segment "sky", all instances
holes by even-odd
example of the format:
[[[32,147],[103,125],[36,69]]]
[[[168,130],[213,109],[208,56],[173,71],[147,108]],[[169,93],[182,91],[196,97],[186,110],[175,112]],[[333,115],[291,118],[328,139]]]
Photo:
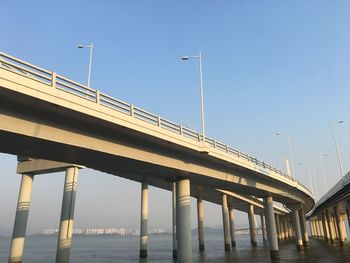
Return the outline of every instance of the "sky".
[[[198,60],[181,61],[181,56],[203,54],[203,80],[205,107],[206,134],[284,170],[284,158],[288,153],[287,139],[274,133],[281,132],[290,134],[296,178],[310,187],[310,175],[318,196],[324,194],[320,155],[328,154],[324,159],[326,185],[328,189],[341,178],[333,139],[331,125],[342,119],[345,123],[334,125],[345,173],[350,170],[350,138],[349,99],[350,91],[350,2],[337,0],[283,1],[153,1],[91,1],[5,1],[1,3],[0,51],[14,56],[82,83],[87,83],[89,49],[77,49],[78,44],[94,43],[91,80],[91,87],[195,130],[201,130]],[[75,227],[138,227],[140,219],[140,184],[89,169],[80,171],[75,214]],[[39,175],[35,179],[27,233],[39,232],[44,228],[58,228],[62,197],[64,174]],[[1,174],[0,179],[0,235],[9,235],[12,230],[21,175],[16,174],[16,156],[0,153]],[[171,227],[171,192],[150,187],[150,227]],[[222,223],[220,206],[205,202],[205,226],[216,226]],[[192,199],[192,228],[196,227],[196,201]],[[237,212],[237,224],[247,225],[247,215]]]

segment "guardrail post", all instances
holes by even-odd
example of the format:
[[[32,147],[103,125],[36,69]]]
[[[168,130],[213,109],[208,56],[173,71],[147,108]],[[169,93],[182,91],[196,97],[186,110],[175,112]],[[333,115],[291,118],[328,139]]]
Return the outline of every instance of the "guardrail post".
[[[226,152],[229,153],[229,149],[227,143],[225,147],[226,148]]]
[[[183,129],[182,125],[179,125],[180,135],[183,135]]]
[[[160,128],[161,125],[161,117],[159,116],[157,116],[157,123]]]
[[[134,107],[131,103],[130,106],[130,116],[134,117]]]
[[[56,87],[55,83],[56,85],[56,74],[57,73],[53,72],[51,74],[51,86],[55,88]]]
[[[100,91],[98,90],[96,90],[96,103],[99,104],[100,104]]]

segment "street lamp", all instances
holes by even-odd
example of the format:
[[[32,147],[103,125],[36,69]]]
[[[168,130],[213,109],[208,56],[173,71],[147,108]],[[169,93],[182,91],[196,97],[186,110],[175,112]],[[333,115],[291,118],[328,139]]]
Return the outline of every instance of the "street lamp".
[[[325,155],[321,155],[320,158],[322,171],[322,175],[325,189],[325,193],[329,192],[328,191],[326,184],[325,177],[324,161],[323,161],[325,156],[326,158],[327,156],[327,154],[323,154]]]
[[[93,47],[93,43],[90,43],[90,45],[79,45],[76,47],[81,48],[89,48],[90,50],[89,66],[88,75],[88,82],[87,86],[90,87],[91,70],[92,62],[92,55]]]
[[[337,123],[333,123],[332,126],[332,131],[335,145],[337,154],[338,161],[341,174],[342,178],[344,175],[343,168],[342,166],[340,154],[338,145],[335,133],[335,128],[333,127],[337,124],[340,124],[344,122],[344,121],[340,120],[342,121],[338,121]]]
[[[184,60],[188,60],[193,58],[198,59],[199,59],[200,79],[200,88],[201,104],[201,108],[202,126],[202,141],[205,142],[205,125],[204,106],[204,100],[203,87],[202,68],[202,56],[200,51],[199,54],[200,55],[184,56],[180,59]]]
[[[290,137],[288,133],[277,133],[274,135],[281,136],[285,136],[287,137],[289,152],[289,154],[292,166],[292,172],[294,180],[295,180],[295,172],[293,159],[292,154],[291,142]]]
[[[309,166],[304,164],[305,163],[300,163],[298,164],[302,166],[303,164],[306,169],[310,182],[311,190],[313,194],[314,195],[315,195],[315,191],[313,186],[313,182],[310,170],[310,167]]]

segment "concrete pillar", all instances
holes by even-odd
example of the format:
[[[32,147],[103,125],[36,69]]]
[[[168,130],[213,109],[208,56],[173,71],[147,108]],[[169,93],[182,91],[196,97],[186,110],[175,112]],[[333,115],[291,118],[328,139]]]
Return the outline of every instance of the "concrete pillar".
[[[322,219],[318,219],[319,226],[320,230],[321,238],[324,238],[324,233],[322,223]]]
[[[143,257],[141,258],[147,257],[148,237],[148,183],[144,182],[142,182],[141,189],[141,211],[140,232],[140,257]]]
[[[347,236],[346,229],[345,225],[344,220],[341,219],[342,225],[344,236],[344,240],[347,240]]]
[[[350,200],[346,200],[346,205],[345,203],[346,207],[346,211],[348,224],[349,230],[350,228]]]
[[[304,246],[308,246],[309,244],[309,236],[308,234],[306,222],[304,209],[301,205],[301,209],[299,210],[299,214],[301,229],[303,242]]]
[[[334,208],[335,217],[337,225],[339,240],[341,246],[343,246],[345,242],[345,236],[343,230],[344,232],[342,225],[341,217],[339,209],[340,208],[336,205]]]
[[[324,227],[325,239],[330,242],[331,241],[330,236],[329,225],[327,221],[327,218],[325,212],[322,212],[323,225]]]
[[[204,244],[204,217],[203,206],[203,202],[202,197],[198,197],[197,200],[197,208],[198,226],[198,231],[199,249],[201,251],[203,251],[205,247]]]
[[[271,197],[265,197],[264,199],[264,203],[266,211],[266,221],[268,237],[270,248],[270,255],[271,259],[278,259],[279,257],[279,249],[277,237],[275,219],[274,215],[273,198]]]
[[[300,222],[298,209],[294,209],[292,210],[293,222],[295,234],[295,240],[297,247],[298,250],[303,250],[303,238],[301,234]]]
[[[64,186],[64,189],[62,205],[60,222],[58,240],[57,250],[56,255],[56,263],[69,263],[70,252],[72,241],[73,222],[74,214],[75,201],[77,188],[78,172],[78,167],[69,167],[66,171]]]
[[[290,238],[288,226],[288,222],[287,219],[285,219],[284,224],[285,233],[286,239],[289,239]]]
[[[229,233],[228,224],[228,211],[227,200],[227,196],[226,194],[222,194],[222,211],[223,225],[224,239],[224,243],[225,251],[230,251],[231,248],[230,243]]]
[[[176,182],[173,182],[172,197],[172,222],[173,240],[173,258],[177,258],[177,246],[176,229]]]
[[[284,223],[281,219],[280,225],[281,235],[281,239],[284,240],[285,240],[285,234]]]
[[[261,228],[263,240],[263,242],[266,242],[267,241],[265,229],[264,218],[263,213],[260,214],[261,224]]]
[[[277,214],[275,214],[276,227],[277,235],[279,242],[281,239],[281,233],[280,226],[279,215]]]
[[[309,220],[309,225],[311,237],[314,237],[314,232],[313,227],[312,220]]]
[[[229,206],[229,216],[230,228],[231,244],[232,247],[236,246],[235,234],[234,217],[234,208],[231,206]]]
[[[334,243],[335,238],[334,234],[334,230],[333,225],[331,219],[332,221],[331,215],[329,211],[329,210],[324,211],[326,212],[327,223],[328,225],[329,232],[330,242]]]
[[[177,262],[182,263],[192,263],[192,252],[191,229],[191,210],[190,187],[190,179],[181,179],[177,181],[176,188],[176,219],[177,227],[176,231],[177,237]]]
[[[331,211],[331,215],[334,231],[335,235],[335,239],[337,240],[339,239],[339,235],[337,227],[337,222],[335,214],[334,215]],[[334,213],[334,209],[332,209],[333,211]]]
[[[248,210],[248,217],[250,232],[251,243],[253,246],[257,246],[256,237],[255,221],[254,212],[254,207],[253,205],[249,205]]]
[[[21,181],[16,212],[14,225],[12,238],[10,251],[9,258],[9,263],[18,263],[22,262],[23,253],[27,223],[30,205],[32,192],[32,187],[34,176],[27,174],[23,174]]]

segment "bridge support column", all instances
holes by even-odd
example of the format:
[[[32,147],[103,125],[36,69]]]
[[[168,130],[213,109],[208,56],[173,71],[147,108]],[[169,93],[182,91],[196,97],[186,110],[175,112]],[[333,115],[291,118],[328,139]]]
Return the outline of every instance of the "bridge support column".
[[[224,239],[224,243],[225,251],[230,251],[231,248],[230,243],[229,233],[228,224],[228,211],[227,200],[227,196],[226,194],[222,194],[222,211],[223,225]]]
[[[328,225],[326,216],[324,212],[322,212],[321,215],[322,219],[322,223],[324,232],[324,236],[326,240],[330,242],[330,237]]]
[[[348,224],[349,230],[350,228],[350,200],[346,200],[346,211]]]
[[[174,259],[177,258],[177,246],[176,229],[176,182],[173,182],[172,195],[172,222],[173,240],[173,257]]]
[[[335,208],[334,209],[335,217],[337,225],[339,240],[341,246],[343,246],[345,242],[345,238],[344,231],[342,224],[341,218],[339,210],[339,207],[337,205],[333,207]]]
[[[204,251],[205,247],[204,242],[204,218],[203,205],[203,201],[201,196],[200,195],[197,199],[197,207],[198,225],[198,231],[199,249],[200,251]]]
[[[324,230],[322,216],[319,220],[319,222],[321,233],[321,238],[323,238],[324,240],[325,236]]]
[[[275,214],[276,227],[278,240],[279,242],[281,239],[281,233],[280,224],[279,215],[277,214]]]
[[[254,207],[253,205],[249,205],[248,210],[248,217],[250,233],[251,244],[254,246],[257,246],[256,237],[255,219],[254,214]]]
[[[231,206],[229,206],[229,214],[230,230],[231,242],[231,246],[234,247],[236,246],[235,232],[234,219],[234,208]]]
[[[290,234],[289,230],[289,227],[287,219],[288,221],[287,217],[284,222],[284,226],[286,239],[289,239],[290,237],[289,232]]]
[[[311,219],[309,219],[309,224],[310,232],[312,239],[314,236],[314,234],[313,223]]]
[[[181,179],[177,181],[176,188],[176,219],[177,227],[176,231],[177,243],[177,262],[186,263],[192,263],[192,252],[191,229],[191,210],[190,187],[190,179]]]
[[[299,216],[298,209],[293,209],[292,212],[293,222],[295,233],[295,238],[297,249],[298,251],[303,250],[303,241],[301,232],[300,221]]]
[[[149,200],[148,193],[148,183],[146,182],[142,182],[141,189],[141,210],[140,231],[140,257],[143,257],[141,258],[147,257],[148,237],[148,198]]]
[[[285,240],[285,232],[283,218],[282,218],[280,223],[281,237],[282,240]]]
[[[301,208],[299,211],[300,222],[302,235],[303,241],[304,246],[308,246],[309,244],[309,234],[308,234],[306,222],[304,209],[302,205]]]
[[[266,242],[267,240],[266,236],[264,218],[263,213],[260,214],[261,223],[261,227],[263,242]]]
[[[10,251],[9,258],[9,263],[18,263],[22,262],[23,253],[27,223],[32,192],[32,187],[34,176],[29,174],[23,174],[21,181],[16,212],[13,232]]]
[[[73,220],[74,216],[74,210],[75,202],[77,187],[78,171],[78,167],[69,167],[66,171],[64,187],[63,199],[62,203],[61,216],[59,230],[58,242],[56,256],[56,263],[69,263],[70,252],[72,241]]]
[[[271,259],[278,259],[279,257],[279,249],[277,237],[275,219],[274,215],[273,198],[271,197],[265,197],[264,199],[264,203],[266,211],[266,221],[267,231],[270,248],[270,255]]]
[[[331,215],[328,209],[325,212],[327,220],[328,230],[329,228],[329,234],[330,242],[333,243],[334,243],[335,238],[334,233],[334,227],[333,227]]]

